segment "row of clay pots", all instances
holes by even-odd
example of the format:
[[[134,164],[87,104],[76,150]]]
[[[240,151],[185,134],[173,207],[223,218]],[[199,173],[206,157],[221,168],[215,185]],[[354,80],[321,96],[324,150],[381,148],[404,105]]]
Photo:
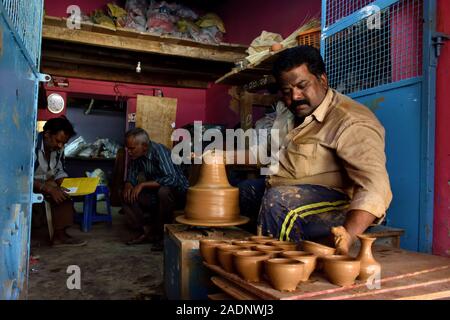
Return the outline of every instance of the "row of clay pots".
[[[236,240],[231,242],[210,240],[201,240],[200,245],[201,254],[208,264],[219,265],[226,271],[232,273],[236,271],[243,279],[253,282],[259,282],[264,274],[264,270],[273,286],[278,290],[287,291],[294,290],[300,281],[307,281],[314,270],[323,270],[328,279],[334,284],[344,286],[354,284],[356,278],[363,281],[374,275],[380,273],[381,267],[374,259],[370,248],[375,239],[360,235],[361,249],[356,259],[348,256],[335,255],[336,249],[309,241],[302,241],[299,247],[302,251],[297,251],[297,244],[291,242],[277,241],[269,237],[255,236],[247,240]],[[280,280],[285,278],[289,284],[283,285]],[[293,290],[293,284],[296,280],[297,282]],[[296,276],[291,275],[296,270]],[[276,276],[276,272],[282,273]],[[294,264],[293,260],[299,262]]]

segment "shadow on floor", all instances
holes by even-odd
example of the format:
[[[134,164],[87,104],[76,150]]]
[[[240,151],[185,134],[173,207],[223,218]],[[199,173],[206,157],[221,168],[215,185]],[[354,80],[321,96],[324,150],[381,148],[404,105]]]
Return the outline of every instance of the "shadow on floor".
[[[119,208],[113,208],[113,225],[110,229],[106,223],[96,223],[90,232],[86,233],[81,232],[79,226],[75,225],[68,230],[69,235],[89,241],[87,246],[75,248],[51,248],[48,243],[48,234],[45,226],[32,231],[31,253],[38,260],[30,260],[30,264],[28,288],[28,300],[53,300],[58,299],[81,300],[158,300],[163,299],[163,252],[151,252],[151,244],[146,244],[134,246],[128,246],[124,244],[132,236],[126,228],[124,216],[118,213]],[[72,265],[79,266],[81,273],[81,290],[68,290],[67,285],[67,279],[72,275],[67,273],[67,268]]]

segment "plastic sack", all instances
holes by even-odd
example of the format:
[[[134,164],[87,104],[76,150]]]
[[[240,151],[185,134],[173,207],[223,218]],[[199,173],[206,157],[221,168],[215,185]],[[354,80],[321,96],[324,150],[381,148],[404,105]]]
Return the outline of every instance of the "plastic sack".
[[[125,8],[128,13],[126,18],[125,27],[136,30],[140,32],[146,32],[146,26],[147,20],[146,16],[147,8],[147,0],[127,0]]]
[[[167,33],[171,33],[175,31],[175,26],[173,22],[173,19],[169,14],[165,13],[151,13],[147,15],[148,20],[147,21],[147,30],[150,32],[162,34]]]
[[[115,29],[116,26],[113,20],[108,16],[101,10],[96,10],[92,13],[91,17],[94,23],[107,27],[109,27]]]
[[[128,14],[126,10],[117,5],[113,3],[109,3],[107,4],[108,12],[109,16],[112,18],[115,23],[116,27],[125,27]]]
[[[65,146],[64,151],[65,158],[66,157],[73,157],[77,156],[80,151],[85,148],[87,144],[82,136],[80,136],[73,141]]]
[[[196,23],[199,27],[204,28],[215,26],[223,33],[226,33],[225,27],[223,22],[221,18],[218,15],[214,13],[208,13],[200,18]]]
[[[251,55],[267,50],[269,50],[273,44],[280,43],[283,41],[283,37],[279,34],[274,33],[265,31],[263,31],[260,36],[254,39],[250,45],[249,49],[247,51],[248,54]]]

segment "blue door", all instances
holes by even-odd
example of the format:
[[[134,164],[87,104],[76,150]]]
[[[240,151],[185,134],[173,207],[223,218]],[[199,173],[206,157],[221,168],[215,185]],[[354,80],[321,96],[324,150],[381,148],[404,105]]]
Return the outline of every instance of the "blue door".
[[[387,225],[406,229],[401,241],[402,248],[416,251],[431,252],[433,219],[434,149],[434,86],[435,58],[433,46],[431,42],[434,25],[435,1],[419,0],[323,0],[322,17],[322,54],[326,62],[331,86],[368,106],[378,117],[386,129],[386,143],[387,165],[393,193],[393,200],[387,215]]]
[[[32,192],[33,159],[37,106],[38,83],[41,77],[38,72],[39,68],[43,6],[42,0],[1,0],[0,5],[0,299],[13,299],[26,298],[26,291],[28,267],[31,209],[32,202],[38,198]]]

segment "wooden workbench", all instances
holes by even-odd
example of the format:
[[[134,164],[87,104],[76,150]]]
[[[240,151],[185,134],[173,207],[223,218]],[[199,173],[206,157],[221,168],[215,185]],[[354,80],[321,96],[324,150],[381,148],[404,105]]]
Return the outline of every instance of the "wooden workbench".
[[[300,284],[295,292],[288,293],[275,290],[266,282],[256,284],[247,282],[235,274],[226,273],[221,267],[204,264],[216,274],[210,280],[227,295],[239,300],[353,300],[421,300],[450,299],[450,259],[431,255],[416,253],[385,246],[374,246],[374,255],[376,259],[382,266],[382,277],[378,288],[369,289],[366,284],[358,281],[353,285],[348,287],[342,287],[336,286],[327,281],[323,274],[314,272],[309,281]],[[356,255],[358,247],[351,252],[352,257]]]

